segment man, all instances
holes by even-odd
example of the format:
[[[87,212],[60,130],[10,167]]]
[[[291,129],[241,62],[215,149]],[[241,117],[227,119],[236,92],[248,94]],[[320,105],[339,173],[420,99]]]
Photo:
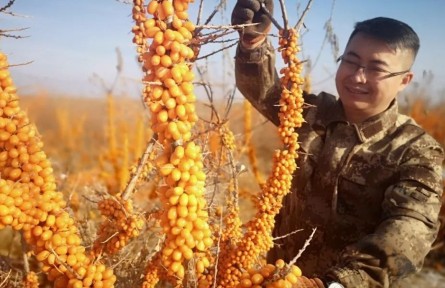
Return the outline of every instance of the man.
[[[297,263],[308,278],[302,277],[301,282],[308,287],[345,287],[349,288],[396,287],[401,279],[421,269],[424,259],[436,237],[439,225],[438,216],[442,191],[442,165],[444,153],[440,145],[410,118],[397,112],[397,95],[414,79],[411,69],[419,47],[419,39],[411,27],[397,20],[380,17],[357,23],[341,56],[335,80],[339,99],[326,93],[305,96],[305,102],[311,104],[304,112],[306,122],[299,131],[301,151],[291,193],[285,199],[280,213],[276,218],[274,237],[289,235],[279,240],[268,254],[268,260],[272,262],[280,258],[288,262],[297,254],[314,228],[318,228],[311,242]],[[275,64],[275,53],[266,36],[271,27],[271,22],[257,0],[238,0],[232,14],[232,24],[260,23],[241,30],[236,57],[236,79],[239,90],[261,113],[278,125],[278,102],[280,90]],[[273,11],[273,0],[262,0],[269,11]],[[299,229],[303,232],[291,233]]]

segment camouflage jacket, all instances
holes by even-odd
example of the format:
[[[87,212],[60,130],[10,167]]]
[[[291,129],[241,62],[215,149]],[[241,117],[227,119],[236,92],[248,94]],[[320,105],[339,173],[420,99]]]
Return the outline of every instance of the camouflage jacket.
[[[352,124],[346,121],[341,103],[332,95],[323,92],[317,96],[305,94],[305,102],[313,105],[305,110],[304,115],[306,122],[298,131],[301,142],[301,152],[297,162],[299,168],[294,175],[293,189],[284,200],[282,209],[276,218],[274,237],[290,234],[275,241],[276,245],[268,254],[268,260],[273,261],[279,258],[289,261],[297,255],[314,228],[317,228],[313,238],[297,262],[306,276],[317,276],[326,280],[336,280],[348,288],[387,287],[396,287],[399,280],[419,270],[437,234],[439,224],[438,215],[441,203],[443,150],[438,143],[423,130],[409,117],[399,114],[396,101],[385,111],[360,124]],[[262,114],[274,123],[278,125],[278,102],[280,91],[275,64],[275,57],[272,46],[266,42],[254,51],[243,51],[238,46],[235,71],[238,89]]]

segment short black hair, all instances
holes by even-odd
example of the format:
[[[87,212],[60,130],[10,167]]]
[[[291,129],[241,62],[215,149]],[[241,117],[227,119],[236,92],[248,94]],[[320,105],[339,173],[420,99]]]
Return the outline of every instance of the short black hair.
[[[391,18],[381,17],[371,19],[356,23],[354,29],[349,38],[348,44],[357,33],[363,33],[374,38],[384,41],[391,49],[407,49],[412,51],[414,60],[420,47],[420,41],[418,36],[414,30],[410,26],[403,22]]]

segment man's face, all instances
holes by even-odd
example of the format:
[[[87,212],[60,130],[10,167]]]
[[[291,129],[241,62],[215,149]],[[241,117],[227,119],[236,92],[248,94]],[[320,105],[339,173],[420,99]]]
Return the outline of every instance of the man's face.
[[[380,113],[387,109],[392,101],[400,91],[402,91],[411,80],[413,75],[412,72],[406,72],[412,64],[412,54],[409,50],[392,49],[384,42],[368,36],[362,33],[357,33],[350,41],[346,48],[344,53],[336,75],[336,86],[348,120],[355,123],[363,121],[370,117]],[[389,72],[400,72],[404,72],[394,76]]]

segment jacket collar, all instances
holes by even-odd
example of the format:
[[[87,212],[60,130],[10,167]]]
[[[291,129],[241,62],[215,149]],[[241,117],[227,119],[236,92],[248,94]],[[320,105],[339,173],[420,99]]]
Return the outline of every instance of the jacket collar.
[[[363,122],[358,124],[349,124],[354,127],[359,140],[362,144],[367,141],[371,138],[380,133],[388,130],[393,127],[396,123],[398,115],[398,105],[396,100],[393,100],[390,105],[388,109],[376,115],[369,118]],[[331,124],[335,122],[342,122],[349,123],[346,118],[342,104],[340,100],[337,100],[331,107],[327,113],[323,113],[320,120],[323,126],[327,127]]]

